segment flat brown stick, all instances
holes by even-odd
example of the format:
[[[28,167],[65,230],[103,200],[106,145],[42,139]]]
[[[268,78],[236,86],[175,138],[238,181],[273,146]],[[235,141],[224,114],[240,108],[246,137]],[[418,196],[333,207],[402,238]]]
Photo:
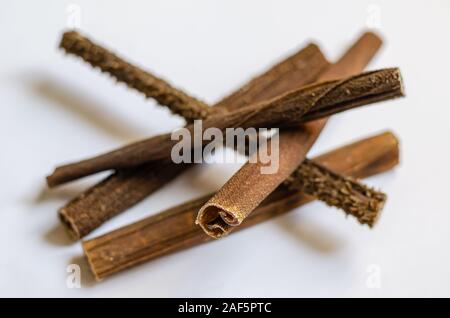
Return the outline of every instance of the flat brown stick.
[[[357,107],[385,100],[403,96],[403,88],[399,68],[390,68],[356,75],[340,80],[334,80],[311,85],[295,90],[269,101],[248,106],[242,109],[213,115],[204,120],[202,124],[202,131],[211,128],[217,128],[223,131],[228,128],[240,127],[244,129],[253,128],[292,127],[319,118]],[[157,136],[131,144],[111,152],[78,162],[58,167],[47,179],[49,185],[55,185],[73,180],[99,172],[112,169],[128,168],[153,161],[170,161],[172,148],[180,142],[172,139],[171,133]],[[194,136],[195,125],[186,126],[190,136]],[[202,147],[210,141],[202,140]]]
[[[121,228],[94,239],[83,242],[83,247],[92,271],[98,280],[102,279],[110,275],[161,256],[192,247],[213,240],[194,224],[198,209],[207,201],[209,197],[204,197],[178,206],[130,225]],[[398,164],[398,142],[393,134],[387,132],[382,134],[350,144],[315,158],[314,161],[336,172],[356,178],[363,178],[389,170]],[[285,213],[299,206],[311,202],[313,198],[296,191],[288,190],[285,186],[281,186],[270,195],[242,224],[238,229],[244,229]]]
[[[169,181],[187,169],[191,165],[169,163],[165,165],[157,165],[150,163],[134,169],[119,170],[101,182],[95,185],[71,201],[59,210],[59,216],[74,238],[78,239],[88,234],[109,219],[136,204],[160,188]],[[234,110],[275,97],[292,89],[313,82],[324,69],[329,65],[317,45],[309,44],[304,48],[271,68],[267,71],[247,83],[243,87],[214,105],[213,109],[221,109]]]
[[[356,216],[361,223],[373,224],[384,203],[385,197],[380,193],[374,192],[365,192],[364,187],[338,176],[331,172],[326,172],[320,167],[315,167],[308,169],[306,165],[301,165],[307,153],[316,140],[327,120],[322,120],[304,125],[295,130],[281,131],[279,139],[279,164],[280,168],[276,173],[268,174],[262,174],[261,169],[265,164],[259,161],[250,161],[241,168],[199,211],[197,222],[209,236],[218,238],[229,233],[235,228],[277,187],[296,169],[299,176],[307,176],[314,179],[313,175],[306,175],[302,172],[320,172],[321,176],[314,185],[306,180],[302,183],[298,181],[294,183],[309,194],[315,194],[324,199],[328,204],[339,205],[349,214]],[[362,71],[377,51],[381,44],[381,40],[372,33],[366,33],[345,53],[341,59],[320,76],[320,80],[326,80],[338,77],[350,75]],[[342,191],[346,191],[342,198],[330,197],[330,193]],[[353,202],[365,202],[361,205],[349,204],[349,197],[354,198]],[[338,188],[327,188],[323,185],[333,185]],[[370,200],[370,195],[376,200]]]

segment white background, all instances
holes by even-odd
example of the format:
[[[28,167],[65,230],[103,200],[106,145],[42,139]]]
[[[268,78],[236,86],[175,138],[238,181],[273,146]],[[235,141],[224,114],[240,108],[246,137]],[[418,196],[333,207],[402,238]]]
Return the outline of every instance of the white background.
[[[73,9],[68,1],[3,1],[0,13],[0,251],[0,296],[56,296],[71,297],[122,296],[194,297],[251,296],[450,296],[450,214],[448,201],[450,113],[449,108],[450,6],[448,1],[164,1],[75,1],[81,11],[80,30],[130,60],[168,79],[175,85],[212,104],[248,79],[311,40],[318,42],[330,60],[334,60],[368,26],[376,26],[386,41],[383,49],[369,69],[400,66],[406,86],[407,98],[348,112],[332,119],[311,154],[322,152],[344,143],[388,129],[393,130],[401,140],[401,165],[393,171],[366,181],[388,193],[389,200],[379,223],[372,231],[335,210],[316,202],[271,221],[216,242],[156,260],[97,283],[93,281],[84,263],[80,244],[70,242],[55,216],[58,207],[103,176],[97,176],[50,191],[45,190],[44,177],[58,163],[82,158],[146,136],[167,131],[180,126],[183,121],[169,115],[168,111],[92,69],[76,58],[65,56],[57,47],[61,34],[67,27]],[[239,166],[202,166],[189,171],[143,202],[95,231],[93,237],[218,188]],[[66,288],[66,266],[78,262],[82,267],[82,289]],[[366,283],[377,269],[380,275],[380,289]]]

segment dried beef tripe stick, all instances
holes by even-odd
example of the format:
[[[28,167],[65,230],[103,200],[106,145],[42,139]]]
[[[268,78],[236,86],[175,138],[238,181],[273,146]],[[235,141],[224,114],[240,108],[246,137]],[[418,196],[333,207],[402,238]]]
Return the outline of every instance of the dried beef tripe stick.
[[[83,242],[83,247],[91,269],[95,276],[99,280],[128,268],[151,260],[155,258],[182,250],[213,240],[210,236],[206,235],[198,226],[194,224],[198,209],[208,200],[208,196],[191,201],[93,239]],[[390,131],[344,146],[315,158],[314,161],[323,166],[338,173],[355,178],[363,178],[387,171],[397,165],[399,160],[398,140]],[[281,184],[237,229],[244,229],[285,213],[297,207],[312,201],[313,197],[289,189]]]
[[[363,73],[337,80],[333,80],[310,85],[292,91],[268,101],[251,105],[238,110],[215,114],[202,121],[202,132],[210,128],[216,128],[222,131],[233,127],[248,128],[266,128],[278,127],[285,128],[294,127],[304,123],[350,109],[398,97],[404,96],[401,76],[399,68],[389,68],[380,70]],[[167,133],[136,142],[104,154],[78,162],[64,165],[56,168],[52,175],[48,177],[49,183],[55,184],[67,182],[99,172],[112,169],[130,168],[149,162],[170,162],[173,147],[180,142],[172,139],[172,133]],[[195,124],[186,126],[190,136],[194,136],[196,129]],[[210,141],[202,140],[202,147]],[[187,146],[193,149],[193,145]]]
[[[229,233],[241,223],[272,191],[297,169],[318,137],[326,122],[325,119],[303,125],[294,130],[280,131],[279,142],[279,168],[276,173],[268,174],[262,174],[261,169],[265,164],[259,161],[249,161],[201,208],[198,215],[197,222],[207,234],[215,238],[219,238]],[[320,187],[309,187],[309,194],[317,193],[319,197],[330,199],[326,203],[339,206],[348,214],[356,216],[361,223],[372,226],[384,204],[385,196],[377,192],[372,195],[363,188],[351,182],[342,182],[342,178],[338,178],[340,182],[330,181],[332,173],[326,173],[330,177]],[[336,63],[329,67],[327,71],[320,76],[319,80],[328,80],[358,73],[363,70],[378,50],[381,44],[380,38],[371,33],[365,33]],[[341,190],[349,194],[351,189],[355,190],[352,195],[343,196],[346,200],[338,200],[329,196],[334,190],[327,188],[331,185],[339,187],[338,183],[343,186]],[[298,173],[305,171],[305,165],[301,165]],[[310,171],[320,171],[321,167],[313,167]],[[358,193],[362,193],[365,200],[359,199]],[[319,194],[320,190],[324,192],[324,196]],[[370,196],[375,200],[366,200]],[[348,197],[355,198],[349,202]],[[308,187],[303,187],[303,190],[308,190]],[[328,187],[322,187],[325,183]]]
[[[110,74],[115,77],[118,81],[124,83],[129,87],[135,89],[143,94],[148,98],[153,98],[161,105],[167,106],[174,114],[180,115],[189,122],[195,119],[206,118],[213,110],[206,104],[193,97],[189,96],[183,92],[171,86],[170,84],[154,75],[124,60],[101,46],[96,44],[75,31],[64,32],[60,43],[60,47],[69,53],[80,57],[94,67],[98,68],[103,72]]]
[[[142,200],[187,169],[191,165],[170,163],[157,165],[151,163],[132,169],[123,169],[116,172],[69,202],[59,210],[59,216],[74,238],[78,239],[86,235],[114,216],[124,211]],[[232,94],[218,102],[212,109],[232,110],[241,108],[253,103],[261,102],[300,86],[313,82],[329,64],[316,44],[309,44],[291,56],[277,64],[264,73],[253,79]]]

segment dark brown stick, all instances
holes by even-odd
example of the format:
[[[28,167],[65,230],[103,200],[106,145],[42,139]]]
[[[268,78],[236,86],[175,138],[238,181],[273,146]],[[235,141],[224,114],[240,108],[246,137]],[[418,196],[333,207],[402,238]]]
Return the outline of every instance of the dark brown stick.
[[[201,118],[206,118],[213,110],[206,104],[193,97],[189,96],[181,91],[174,88],[165,81],[129,63],[102,47],[92,42],[75,31],[71,31],[64,33],[59,46],[67,52],[80,57],[94,67],[98,67],[101,71],[112,75],[120,82],[124,83],[128,86],[142,93],[148,98],[153,98],[160,104],[166,106],[175,114],[180,115],[188,121]]]
[[[177,176],[186,169],[190,165],[178,165],[171,163],[161,163],[157,164],[148,164],[132,169],[121,170],[116,172],[69,202],[58,211],[59,218],[66,227],[70,235],[75,239],[80,239],[91,232],[102,224],[116,215],[124,211],[157,190]]]
[[[217,238],[227,234],[235,228],[277,187],[303,162],[307,153],[319,135],[327,120],[322,120],[304,125],[294,130],[280,132],[279,161],[280,168],[276,173],[268,174],[262,174],[261,169],[266,163],[254,160],[247,163],[200,209],[197,219],[198,223],[208,235]],[[366,33],[344,54],[341,59],[320,76],[320,80],[326,80],[338,77],[348,76],[362,71],[381,45],[380,38],[371,33]],[[382,195],[375,195],[376,199],[380,197],[379,204],[371,203],[367,195],[365,199],[368,204],[366,209],[361,206],[358,211],[344,205],[339,206],[346,212],[356,216],[361,223],[373,224],[370,220],[374,220],[383,205]],[[339,182],[331,179],[332,174],[322,174],[323,178],[327,175],[329,179],[322,182],[333,185],[345,184],[352,185],[352,181],[347,182],[341,176]],[[347,194],[343,194],[343,198],[329,200],[328,203],[333,202],[337,204],[348,202]],[[319,180],[314,186],[307,187],[303,190],[312,190],[318,186],[323,186]],[[339,193],[339,188],[327,189],[327,190]],[[354,192],[361,192],[355,186]],[[313,171],[321,171],[320,166]],[[328,196],[324,195],[324,199]]]
[[[245,129],[252,127],[256,128],[265,127],[292,127],[323,116],[327,116],[345,110],[389,99],[403,96],[403,90],[400,72],[397,68],[393,68],[359,74],[342,80],[335,80],[312,85],[287,93],[270,101],[252,105],[239,110],[210,116],[203,123],[202,130],[214,127],[223,131],[227,128],[238,127]],[[172,149],[179,141],[171,140],[171,134],[164,134],[134,143],[114,151],[83,161],[58,167],[47,179],[50,185],[60,184],[99,172],[111,169],[128,168],[153,161],[169,161]],[[194,136],[194,124],[185,128]],[[203,146],[210,141],[203,140]]]
[[[83,247],[93,273],[98,280],[102,279],[112,274],[161,256],[192,247],[213,240],[194,224],[198,209],[207,201],[209,197],[204,197],[181,205],[88,241],[83,242]],[[334,171],[357,178],[366,177],[389,170],[398,163],[398,142],[394,135],[388,132],[336,149],[313,160]],[[268,197],[243,223],[238,229],[244,229],[285,213],[299,206],[311,202],[313,198],[298,192],[289,190],[281,186]]]
[[[133,206],[158,189],[190,166],[186,164],[177,164],[170,163],[166,166],[150,163],[134,169],[119,170],[98,184],[92,187],[71,201],[59,210],[59,216],[74,238],[78,239],[86,235],[98,227],[107,220]],[[277,64],[267,71],[250,81],[240,89],[216,104],[213,109],[220,108],[234,110],[275,97],[292,89],[312,82],[329,65],[317,45],[309,44],[298,52]]]
[[[285,180],[284,184],[290,189],[300,191],[328,204],[330,206],[339,207],[349,215],[355,216],[361,224],[367,224],[370,228],[375,224],[386,201],[386,195],[362,184],[349,177],[345,178],[321,165],[314,162],[306,158],[302,164],[298,167],[290,177]]]

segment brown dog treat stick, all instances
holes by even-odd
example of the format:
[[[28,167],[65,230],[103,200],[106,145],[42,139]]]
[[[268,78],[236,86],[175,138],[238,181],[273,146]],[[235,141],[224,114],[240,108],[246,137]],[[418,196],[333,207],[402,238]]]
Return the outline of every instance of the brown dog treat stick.
[[[354,216],[362,224],[367,224],[370,228],[375,224],[379,217],[386,200],[386,195],[354,180],[353,178],[345,177],[330,170],[324,166],[316,163],[306,158],[301,165],[294,171],[292,175],[283,182],[288,188],[300,191],[328,204],[328,205],[341,208],[346,214]]]
[[[181,115],[188,121],[201,118],[205,118],[213,111],[208,105],[193,97],[187,95],[180,90],[174,88],[164,80],[161,79],[148,72],[144,71],[140,68],[127,62],[101,46],[94,43],[85,37],[74,31],[64,33],[60,43],[60,47],[69,53],[80,57],[94,67],[98,67],[103,72],[108,73],[115,77],[118,81],[124,83],[129,87],[135,89],[143,94],[148,98],[153,98],[160,104],[166,106],[175,114]]]
[[[135,203],[140,201],[158,189],[184,171],[188,165],[176,165],[171,163],[165,164],[160,163],[141,166],[134,169],[129,169],[121,170],[113,174],[75,198],[63,207],[59,209],[58,214],[61,221],[67,228],[71,236],[75,239],[83,237],[102,224],[116,215],[130,207]]]
[[[69,232],[77,239],[87,235],[106,221],[136,204],[160,188],[166,183],[187,169],[191,165],[170,163],[166,166],[157,165],[150,163],[134,169],[125,169],[117,171],[101,182],[90,188],[72,200],[59,210],[59,216],[68,227]],[[291,56],[275,65],[265,72],[251,80],[241,88],[214,105],[213,109],[220,109],[235,110],[254,103],[258,103],[314,81],[318,76],[329,64],[316,44],[309,44]]]
[[[83,247],[92,271],[98,280],[102,279],[110,275],[161,256],[169,254],[195,246],[213,240],[210,236],[205,235],[201,229],[194,224],[198,209],[207,201],[209,197],[206,197],[191,201],[93,239],[83,242]],[[314,161],[333,171],[356,178],[363,178],[389,170],[398,164],[398,142],[393,134],[386,132],[337,149],[315,158]],[[242,224],[238,229],[244,229],[285,213],[299,206],[309,202],[314,199],[297,191],[288,190],[285,186],[281,186],[270,195]]]

